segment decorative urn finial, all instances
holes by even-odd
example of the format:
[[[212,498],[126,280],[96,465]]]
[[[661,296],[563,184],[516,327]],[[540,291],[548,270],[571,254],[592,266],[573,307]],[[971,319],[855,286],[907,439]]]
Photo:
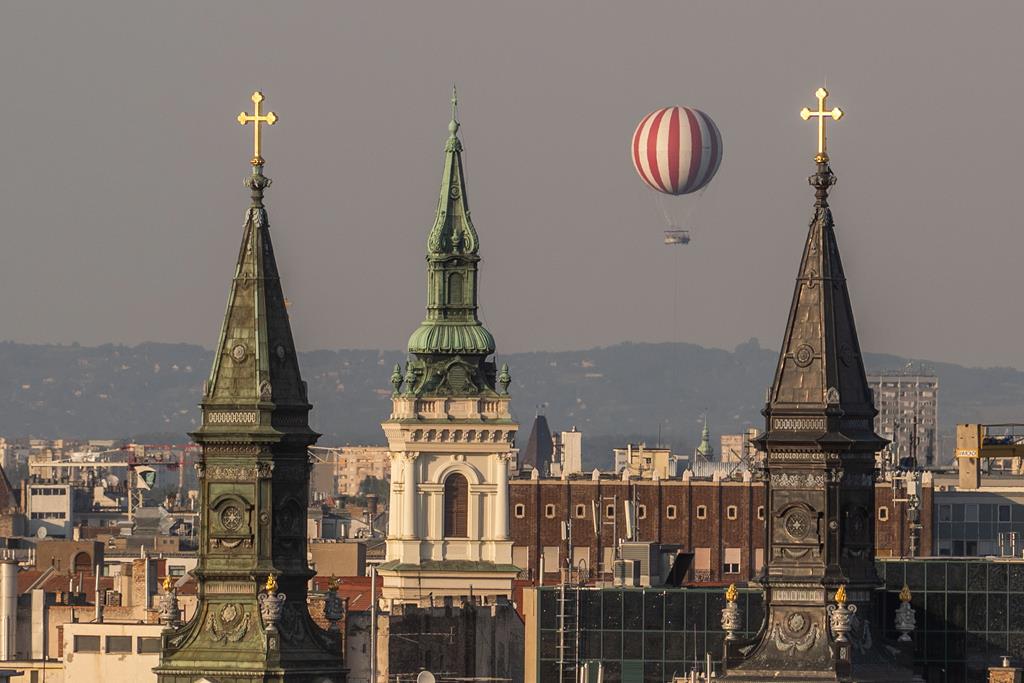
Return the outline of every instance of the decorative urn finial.
[[[337,634],[340,630],[339,624],[344,616],[344,608],[341,600],[337,593],[340,582],[333,574],[328,584],[328,589],[325,595],[324,615],[330,624],[329,630],[333,633]]]
[[[277,592],[278,588],[278,584],[276,578],[273,574],[269,574],[264,585],[264,591],[259,594],[257,598],[263,623],[266,630],[276,630],[276,624],[280,618],[284,603],[286,599],[285,594]]]
[[[900,634],[897,642],[911,642],[910,633],[914,631],[916,627],[916,614],[910,603],[912,596],[908,585],[904,584],[899,594],[900,604],[896,611],[895,620],[895,628]]]
[[[173,584],[170,576],[166,576],[162,582],[162,587],[164,592],[159,601],[159,610],[158,617],[161,623],[164,624],[166,629],[176,629],[180,627],[182,622],[181,618],[182,614],[178,600],[177,591]]]
[[[847,593],[845,584],[841,584],[835,593],[834,598],[836,604],[828,606],[827,611],[830,617],[830,628],[836,642],[848,642],[848,634],[852,627],[852,619],[857,610],[857,606],[852,604],[847,605]]]
[[[737,602],[739,595],[735,584],[730,584],[725,592],[726,606],[722,609],[721,622],[722,627],[726,634],[726,640],[735,640],[737,637],[736,633],[742,628],[742,617]]]

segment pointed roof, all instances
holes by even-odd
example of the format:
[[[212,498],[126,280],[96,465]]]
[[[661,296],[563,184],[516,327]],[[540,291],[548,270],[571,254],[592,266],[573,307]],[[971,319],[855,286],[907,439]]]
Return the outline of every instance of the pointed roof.
[[[455,254],[478,254],[479,240],[471,219],[466,191],[462,159],[463,146],[457,132],[461,126],[457,119],[457,93],[453,87],[452,104],[452,116],[448,127],[449,135],[445,147],[445,160],[439,200],[434,223],[428,237],[428,254],[443,256]]]
[[[451,119],[448,138],[445,145],[445,160],[438,205],[427,242],[428,282],[427,317],[410,337],[408,347],[410,354],[450,354],[491,355],[495,350],[495,339],[477,318],[477,273],[479,241],[469,210],[462,156],[462,144],[458,136],[460,125],[457,119],[457,97],[453,88]]]
[[[710,442],[710,432],[708,424],[707,416],[705,413],[701,441],[697,449],[697,454],[709,460],[714,456],[714,450]]]
[[[828,204],[828,190],[836,182],[827,158],[818,158],[816,171],[808,180],[815,189],[814,214],[809,227],[775,377],[769,392],[766,414],[771,417],[812,415],[843,416],[844,433],[855,428],[859,433],[857,440],[880,439],[874,434],[871,422],[876,413],[866,377],[849,294],[834,230],[833,214]],[[821,422],[821,427],[806,431],[825,431],[825,423]],[[769,430],[779,428],[770,419]]]
[[[520,465],[525,468],[527,466],[539,471],[544,475],[549,474],[553,451],[552,437],[546,417],[542,414],[538,414],[534,421]]]
[[[272,182],[263,175],[261,163],[253,166],[253,172],[244,182],[251,191],[251,204],[245,214],[242,240],[230,289],[226,311],[210,376],[205,386],[203,402],[204,425],[200,433],[210,433],[213,422],[226,426],[233,422],[225,416],[239,416],[238,407],[253,407],[267,414],[286,408],[306,413],[310,407],[299,369],[287,310],[270,235],[268,214],[263,202],[264,191]],[[225,412],[214,422],[207,415],[212,410],[231,407],[234,412]],[[303,418],[300,425],[289,419],[289,424],[309,432]],[[260,419],[259,425],[270,425],[267,421]]]
[[[496,348],[495,339],[478,319],[478,292],[479,240],[470,216],[462,156],[462,144],[458,136],[457,99],[453,88],[451,120],[445,150],[444,173],[435,217],[427,242],[427,315],[408,340],[409,359],[404,376],[397,371],[392,373],[392,383],[397,393],[420,396],[431,395],[455,396],[506,395],[510,377],[505,367],[499,374],[491,357]]]

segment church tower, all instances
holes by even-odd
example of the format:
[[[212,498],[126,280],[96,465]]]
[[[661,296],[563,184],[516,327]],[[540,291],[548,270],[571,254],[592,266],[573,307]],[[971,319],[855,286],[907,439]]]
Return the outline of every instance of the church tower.
[[[872,429],[876,412],[866,377],[849,294],[838,247],[828,193],[835,181],[825,146],[825,119],[842,117],[841,109],[825,110],[826,90],[818,89],[819,111],[803,110],[803,119],[817,117],[819,129],[815,172],[808,179],[815,192],[815,201],[775,376],[763,412],[767,425],[755,444],[764,451],[768,514],[766,522],[766,567],[759,581],[765,593],[765,620],[753,642],[726,640],[726,680],[757,681],[903,681],[912,679],[880,645],[882,634],[876,619],[893,617],[875,612],[874,593],[880,582],[874,568],[874,454],[887,443]]]
[[[390,513],[386,562],[378,568],[384,582],[382,598],[395,602],[429,603],[430,599],[511,596],[511,581],[519,571],[511,563],[512,551],[508,515],[508,472],[515,455],[514,442],[518,426],[510,414],[508,388],[511,381],[506,365],[498,372],[494,360],[495,340],[478,318],[479,239],[469,212],[454,91],[438,208],[427,242],[427,315],[409,339],[405,373],[397,364],[391,377],[394,388],[391,416],[381,424],[389,443],[391,466]]]
[[[345,681],[339,635],[325,631],[311,620],[307,606],[307,583],[313,575],[307,564],[306,515],[309,484],[308,448],[319,436],[308,425],[309,401],[299,368],[270,234],[264,192],[271,182],[263,173],[264,161],[260,154],[260,126],[278,120],[272,112],[260,115],[261,92],[253,95],[255,115],[239,114],[239,122],[255,125],[252,173],[244,180],[251,193],[251,204],[245,213],[243,235],[210,377],[204,387],[201,427],[191,436],[203,449],[198,466],[201,519],[198,566],[193,573],[198,583],[198,608],[189,622],[178,626],[170,583],[166,582],[162,614],[167,616],[159,666],[155,670],[161,683],[237,682],[338,683]]]

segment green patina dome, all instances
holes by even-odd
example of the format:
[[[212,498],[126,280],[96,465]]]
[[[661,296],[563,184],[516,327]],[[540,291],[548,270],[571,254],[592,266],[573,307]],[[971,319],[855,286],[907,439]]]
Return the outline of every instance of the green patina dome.
[[[408,349],[410,353],[434,354],[489,355],[495,351],[495,341],[491,333],[478,322],[464,323],[446,321],[442,322],[424,321],[409,338]]]

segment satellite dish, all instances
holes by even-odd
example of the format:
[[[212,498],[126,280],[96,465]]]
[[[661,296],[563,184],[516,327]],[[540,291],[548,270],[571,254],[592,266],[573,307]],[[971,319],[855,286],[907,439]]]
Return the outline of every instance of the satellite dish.
[[[434,675],[429,671],[425,670],[418,673],[416,680],[416,683],[435,683],[436,680]]]
[[[41,526],[35,534],[37,538],[42,539],[46,538],[48,534],[46,527]]]
[[[120,481],[118,476],[113,474],[107,474],[103,479],[104,485],[108,488],[113,488],[117,487]]]

